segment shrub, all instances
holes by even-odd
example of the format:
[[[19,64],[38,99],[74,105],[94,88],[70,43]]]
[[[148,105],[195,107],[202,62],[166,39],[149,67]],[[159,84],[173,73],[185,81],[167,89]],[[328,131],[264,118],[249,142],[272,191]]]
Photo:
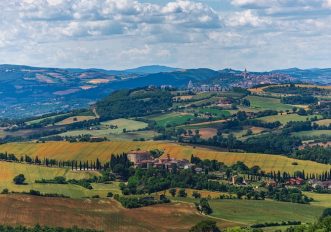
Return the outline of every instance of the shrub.
[[[180,189],[178,193],[178,197],[187,197],[187,193],[186,193],[185,189]]]
[[[113,193],[112,192],[108,192],[107,195],[107,197],[112,198],[113,197]]]
[[[9,192],[10,191],[6,188],[2,190],[1,194],[8,194]]]
[[[197,225],[196,225],[192,227],[189,231],[190,232],[221,232],[221,230],[216,226],[216,222],[208,220],[207,220],[199,222]]]
[[[25,176],[22,174],[18,174],[20,175],[15,176],[13,180],[16,185],[20,185],[24,184],[25,180]]]

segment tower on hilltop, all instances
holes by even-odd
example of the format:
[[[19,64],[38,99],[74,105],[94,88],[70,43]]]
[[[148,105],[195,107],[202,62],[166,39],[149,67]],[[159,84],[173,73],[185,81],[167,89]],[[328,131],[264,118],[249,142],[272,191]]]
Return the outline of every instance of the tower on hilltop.
[[[244,79],[246,79],[248,78],[248,73],[246,67],[243,73],[244,77]]]
[[[191,80],[190,80],[187,87],[189,89],[193,89],[193,84]]]

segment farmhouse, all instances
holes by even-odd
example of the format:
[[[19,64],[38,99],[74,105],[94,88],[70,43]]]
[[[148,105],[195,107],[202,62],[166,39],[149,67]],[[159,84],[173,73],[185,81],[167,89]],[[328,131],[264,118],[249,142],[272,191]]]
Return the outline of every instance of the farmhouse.
[[[303,179],[299,177],[295,178],[288,179],[290,180],[288,181],[287,184],[292,185],[302,185],[304,183],[304,179]]]
[[[217,105],[218,106],[225,108],[231,108],[232,104],[233,103],[229,100],[225,99],[221,99],[221,101],[220,99]]]
[[[310,180],[309,182],[314,189],[321,187],[321,188],[326,189],[331,189],[331,181],[326,181],[314,180]]]
[[[151,156],[149,152],[147,151],[142,151],[138,150],[136,151],[130,151],[127,155],[128,158],[130,162],[134,163],[135,166],[140,163],[144,161],[146,161],[151,160]]]
[[[195,87],[192,82],[191,80],[188,84],[187,89],[188,90],[196,92],[219,92],[223,91],[223,90],[222,86],[218,85],[219,84],[211,85],[207,85],[205,84],[198,86]]]
[[[271,179],[267,181],[266,184],[268,186],[276,187],[277,186],[277,182],[275,180]]]
[[[149,152],[147,151],[142,151],[138,150],[140,151],[133,151],[129,152],[127,156],[129,160],[133,163],[135,167],[146,168],[152,167],[161,168],[165,168],[168,170],[172,170],[174,167],[184,169],[192,168],[195,166],[189,162],[190,161],[184,159],[182,160],[178,160],[174,158],[171,158],[169,154],[165,158],[161,158],[153,159]]]

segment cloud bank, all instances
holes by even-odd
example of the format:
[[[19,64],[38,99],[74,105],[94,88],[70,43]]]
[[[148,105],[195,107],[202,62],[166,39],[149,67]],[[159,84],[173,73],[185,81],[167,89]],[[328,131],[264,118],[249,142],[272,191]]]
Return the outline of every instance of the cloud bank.
[[[3,12],[0,16],[0,63],[14,63],[41,66],[82,67],[94,67],[118,69],[149,64],[161,64],[179,67],[208,67],[218,69],[226,67],[241,68],[248,67],[249,69],[262,70],[287,67],[322,67],[331,66],[330,58],[331,18],[331,0],[220,0],[190,1],[186,0],[168,1],[101,0],[14,0],[9,2],[0,1],[0,6]]]

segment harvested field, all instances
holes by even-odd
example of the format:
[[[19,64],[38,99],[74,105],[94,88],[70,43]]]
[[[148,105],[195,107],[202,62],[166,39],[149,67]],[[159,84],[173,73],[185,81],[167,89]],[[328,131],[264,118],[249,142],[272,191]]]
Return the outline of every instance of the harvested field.
[[[321,126],[329,126],[331,123],[331,119],[326,119],[322,120],[316,121],[317,124]]]
[[[91,120],[96,118],[94,117],[96,116],[72,116],[74,117],[69,117],[55,124],[58,125],[66,125],[78,122]]]
[[[186,231],[199,221],[207,218],[205,216],[198,214],[193,204],[183,203],[173,203],[153,206],[136,209],[125,209],[121,206],[116,201],[105,199],[100,200],[94,199],[77,200],[60,198],[50,198],[21,195],[2,195],[0,198],[0,221],[5,222],[10,225],[15,225],[20,224],[28,226],[33,226],[36,224],[53,226],[70,227],[76,226],[80,227],[103,230],[107,232],[128,231],[142,232],[155,231],[175,231],[177,232]],[[238,225],[230,221],[224,221],[220,219],[216,220],[221,228]]]
[[[217,134],[217,129],[213,128],[202,128],[199,130],[199,134],[200,134],[202,138],[206,139],[211,138]]]

